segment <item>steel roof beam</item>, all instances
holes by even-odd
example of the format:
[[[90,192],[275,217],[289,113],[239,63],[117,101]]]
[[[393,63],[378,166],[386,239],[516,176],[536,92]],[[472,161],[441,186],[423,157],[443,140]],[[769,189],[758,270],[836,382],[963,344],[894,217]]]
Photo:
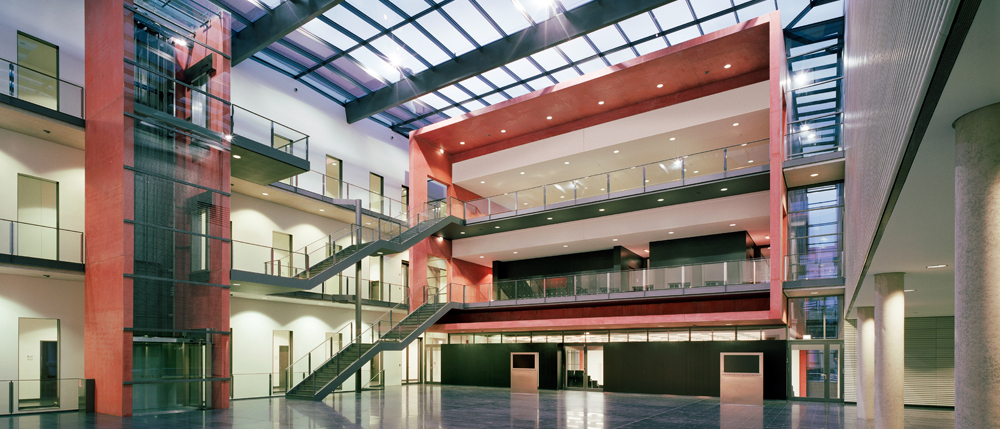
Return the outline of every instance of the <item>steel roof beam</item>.
[[[236,65],[252,56],[310,21],[343,2],[345,0],[299,0],[284,2],[240,31],[234,34],[232,38],[232,65]]]

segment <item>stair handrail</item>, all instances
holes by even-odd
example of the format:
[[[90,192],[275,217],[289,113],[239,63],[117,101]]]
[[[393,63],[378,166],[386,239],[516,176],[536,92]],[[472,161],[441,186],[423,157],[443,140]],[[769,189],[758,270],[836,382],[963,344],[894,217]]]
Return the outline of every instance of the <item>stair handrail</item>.
[[[362,387],[362,389],[369,388],[374,380],[378,378],[381,381],[377,390],[384,390],[385,386],[385,382],[384,378],[385,370],[380,370],[375,373]]]
[[[411,302],[419,302],[415,309],[425,304],[430,296],[438,297],[434,295],[428,294],[428,290],[438,290],[424,286],[418,288],[411,293],[405,301],[397,304],[378,318],[365,330],[359,333],[342,344],[340,349],[325,359],[317,360],[317,365],[313,365],[313,353],[327,345],[327,340],[315,347],[282,371],[289,379],[289,391],[305,380],[312,374],[345,351],[350,346],[355,344],[375,344],[386,334],[381,334],[376,340],[373,333],[379,331],[380,324],[387,319],[390,324],[394,321],[394,312],[399,311],[402,306],[407,306],[407,314],[398,318],[395,325],[398,325],[413,313],[408,311]],[[306,363],[306,371],[295,371],[295,367],[303,364]],[[295,381],[293,375],[300,372],[304,373],[301,380]],[[373,341],[369,343],[362,342],[366,336],[372,337]],[[422,298],[417,301],[413,301],[415,297]],[[312,386],[314,393],[316,386]],[[391,328],[386,333],[392,332]]]
[[[274,260],[273,258],[271,262],[286,265],[285,258],[290,258],[293,254],[309,255],[308,247],[320,242],[324,242],[332,243],[343,238],[355,233],[358,226],[352,223],[330,234],[328,234],[296,250],[288,252],[288,256]],[[335,234],[338,238],[335,240],[331,239]],[[346,234],[341,232],[347,230]],[[306,257],[307,261],[309,258],[307,255]]]

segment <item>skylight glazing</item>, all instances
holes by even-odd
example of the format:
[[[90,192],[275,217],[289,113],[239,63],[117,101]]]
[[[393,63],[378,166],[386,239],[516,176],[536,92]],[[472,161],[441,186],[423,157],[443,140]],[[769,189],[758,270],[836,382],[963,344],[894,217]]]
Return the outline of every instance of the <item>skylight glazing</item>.
[[[256,54],[251,58],[298,80],[342,105],[518,32],[594,0],[347,0]],[[801,27],[843,16],[843,0],[825,1],[793,0],[677,0],[534,54],[445,87],[370,117],[402,134],[442,120],[560,83],[773,11],[780,7],[785,28]],[[238,32],[286,0],[211,0],[234,15],[233,30]]]

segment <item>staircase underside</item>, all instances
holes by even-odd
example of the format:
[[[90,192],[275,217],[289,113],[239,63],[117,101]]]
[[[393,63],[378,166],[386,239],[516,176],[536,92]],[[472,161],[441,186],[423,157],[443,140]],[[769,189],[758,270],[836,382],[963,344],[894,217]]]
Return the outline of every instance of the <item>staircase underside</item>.
[[[260,273],[238,270],[231,270],[230,278],[233,292],[267,294],[286,293],[313,289],[320,284],[347,269],[353,266],[364,258],[378,253],[387,254],[399,253],[407,250],[414,245],[450,225],[465,223],[460,217],[448,216],[436,220],[434,224],[424,230],[407,237],[401,242],[389,240],[379,240],[362,245],[356,252],[332,265],[310,278],[284,277]]]
[[[398,324],[399,330],[395,329],[384,335],[374,344],[363,344],[367,346],[356,360],[345,366],[334,377],[322,377],[323,374],[331,375],[338,370],[329,369],[337,364],[332,358],[302,381],[291,388],[286,394],[286,398],[318,401],[323,399],[359,371],[379,353],[383,351],[402,351],[413,341],[422,334],[449,311],[455,308],[460,308],[461,303],[448,303],[439,304],[424,304],[411,313]],[[357,353],[349,347],[344,351]]]

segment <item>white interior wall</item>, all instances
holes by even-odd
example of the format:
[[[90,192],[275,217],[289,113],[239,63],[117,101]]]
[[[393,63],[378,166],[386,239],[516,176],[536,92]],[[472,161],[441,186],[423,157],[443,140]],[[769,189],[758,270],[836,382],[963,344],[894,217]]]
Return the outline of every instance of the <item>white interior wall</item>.
[[[18,380],[39,380],[41,367],[40,341],[59,341],[57,319],[28,318],[21,317],[18,324]],[[40,394],[40,385],[35,382],[20,382],[18,386],[18,399],[38,399]]]
[[[17,200],[18,174],[24,174],[49,180],[59,182],[59,228],[82,232],[84,228],[84,151],[38,139],[4,129],[0,129],[0,200],[5,204],[0,204],[0,219],[17,220],[18,216]],[[42,152],[46,156],[38,156]]]
[[[0,344],[11,345],[0,350],[0,379],[8,380],[21,378],[18,346],[14,347],[18,342],[19,324],[23,318],[52,319],[60,319],[60,355],[59,370],[60,378],[82,378],[84,374],[84,286],[82,282],[0,274]],[[32,366],[30,379],[38,379],[37,366]]]
[[[59,60],[60,78],[68,82],[83,86],[84,82],[84,0],[41,1],[29,0],[5,0],[0,3],[0,59],[17,62],[17,32],[20,31],[59,47]]]
[[[325,172],[326,154],[343,160],[343,180],[365,189],[369,189],[369,173],[376,173],[384,178],[384,195],[399,201],[409,164],[408,139],[370,120],[363,120],[354,124],[347,124],[343,107],[299,82],[252,60],[248,60],[233,68],[231,77],[232,103],[309,135],[309,158],[312,170]]]
[[[232,366],[236,381],[233,388],[238,390],[235,397],[267,396],[254,392],[261,390],[262,383],[250,385],[239,380],[252,379],[245,374],[266,374],[272,371],[273,364],[272,341],[266,341],[273,336],[275,330],[291,330],[294,344],[291,361],[295,362],[326,341],[327,333],[338,333],[354,321],[354,310],[345,306],[325,306],[298,304],[260,299],[249,299],[234,297],[230,300],[233,353]],[[386,309],[362,312],[362,332],[368,329],[374,321],[385,313]],[[399,371],[387,372],[387,382],[399,383]],[[352,378],[343,385],[346,390],[353,390],[354,383]],[[389,374],[395,374],[393,379],[388,379]],[[345,334],[345,343],[350,335]],[[366,364],[365,375],[369,371]]]

